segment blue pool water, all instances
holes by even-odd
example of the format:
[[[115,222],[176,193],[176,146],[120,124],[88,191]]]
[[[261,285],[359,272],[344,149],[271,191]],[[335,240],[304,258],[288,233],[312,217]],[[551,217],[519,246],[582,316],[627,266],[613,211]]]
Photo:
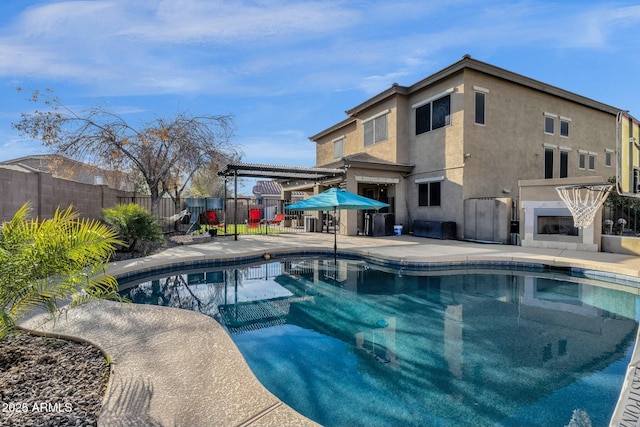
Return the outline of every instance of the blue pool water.
[[[121,282],[122,294],[134,302],[164,305],[200,311],[217,319],[227,330],[259,380],[281,400],[304,415],[326,426],[567,426],[576,408],[586,412],[594,426],[607,426],[614,409],[633,348],[637,327],[638,300],[634,294],[612,289],[605,283],[557,272],[474,269],[429,271],[382,268],[362,261],[309,258],[226,268],[207,267],[149,275],[129,283]]]

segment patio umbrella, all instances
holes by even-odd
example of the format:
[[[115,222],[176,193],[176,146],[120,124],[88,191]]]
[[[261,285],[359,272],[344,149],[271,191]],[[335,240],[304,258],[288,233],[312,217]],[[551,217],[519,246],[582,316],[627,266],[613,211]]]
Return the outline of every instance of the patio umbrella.
[[[389,204],[381,202],[349,192],[343,189],[335,188],[331,188],[319,194],[310,197],[301,201],[285,207],[288,210],[305,210],[328,211],[333,210],[335,219],[336,210],[353,210],[378,209],[390,206]],[[337,235],[336,222],[334,219],[334,261],[337,257]]]

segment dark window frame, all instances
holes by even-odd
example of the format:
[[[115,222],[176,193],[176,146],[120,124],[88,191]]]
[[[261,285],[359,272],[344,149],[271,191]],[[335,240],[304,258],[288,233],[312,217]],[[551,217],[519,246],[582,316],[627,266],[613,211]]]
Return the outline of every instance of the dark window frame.
[[[553,177],[554,150],[553,148],[545,147],[544,154],[544,179],[552,179]]]
[[[434,182],[418,183],[418,206],[423,207],[437,207],[441,206],[442,192],[441,181],[432,181]]]
[[[569,152],[561,149],[560,154],[560,169],[559,176],[560,178],[564,178],[568,177]]]
[[[417,135],[438,129],[446,127],[451,125],[451,94],[447,94],[441,97],[415,108],[415,131]]]
[[[545,115],[544,118],[544,130],[545,134],[555,135],[555,118],[550,116]]]
[[[570,122],[567,120],[562,120],[561,118],[560,123],[560,136],[568,138],[570,133]]]
[[[475,110],[474,123],[480,125],[486,125],[486,94],[483,92],[475,92]]]

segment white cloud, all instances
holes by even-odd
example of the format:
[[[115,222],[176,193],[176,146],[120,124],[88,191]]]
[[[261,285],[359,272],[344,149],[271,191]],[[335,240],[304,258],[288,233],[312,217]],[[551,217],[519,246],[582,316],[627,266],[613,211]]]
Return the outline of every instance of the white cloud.
[[[24,76],[80,83],[94,95],[200,94],[269,95],[314,90],[329,91],[359,89],[368,95],[385,89],[392,83],[411,84],[429,71],[459,58],[464,54],[503,48],[534,46],[600,48],[611,43],[640,19],[640,5],[615,9],[609,5],[585,4],[576,13],[574,5],[521,1],[516,3],[499,1],[478,3],[462,0],[442,6],[431,2],[297,1],[250,1],[239,2],[192,0],[149,0],[132,2],[127,0],[99,0],[95,1],[66,1],[42,4],[26,9],[17,20],[0,29],[0,76]]]

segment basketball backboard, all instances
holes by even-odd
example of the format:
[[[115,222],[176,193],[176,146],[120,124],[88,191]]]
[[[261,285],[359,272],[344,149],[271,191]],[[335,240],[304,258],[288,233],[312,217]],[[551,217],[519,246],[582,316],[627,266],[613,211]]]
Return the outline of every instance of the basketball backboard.
[[[617,135],[617,172],[616,177],[618,193],[625,196],[640,197],[640,122],[627,112],[618,112]]]

